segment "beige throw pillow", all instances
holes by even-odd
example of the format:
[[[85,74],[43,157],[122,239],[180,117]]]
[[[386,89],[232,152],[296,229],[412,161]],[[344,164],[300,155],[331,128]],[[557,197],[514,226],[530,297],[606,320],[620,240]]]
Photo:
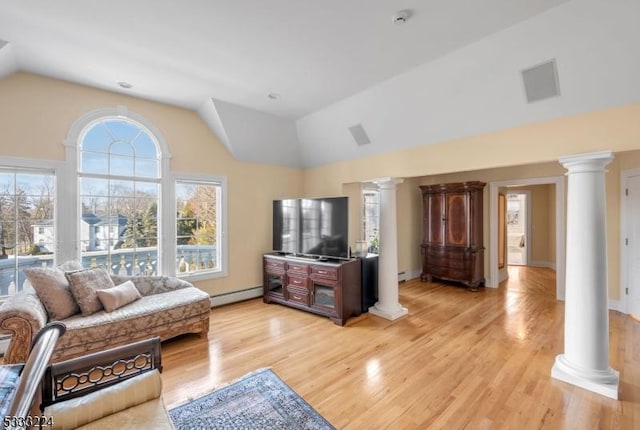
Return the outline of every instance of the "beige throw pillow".
[[[122,284],[114,287],[97,291],[98,298],[107,312],[111,312],[127,304],[134,302],[142,297],[132,281],[128,280]]]
[[[102,304],[98,298],[97,291],[103,289],[112,288],[114,284],[106,270],[102,268],[89,269],[73,272],[67,272],[66,276],[69,282],[70,289],[78,304],[83,316],[92,314],[103,309]]]
[[[36,292],[37,296],[43,304],[48,314],[49,320],[63,320],[81,311],[73,296],[70,290],[69,283],[62,270],[55,268],[25,268],[23,271]]]

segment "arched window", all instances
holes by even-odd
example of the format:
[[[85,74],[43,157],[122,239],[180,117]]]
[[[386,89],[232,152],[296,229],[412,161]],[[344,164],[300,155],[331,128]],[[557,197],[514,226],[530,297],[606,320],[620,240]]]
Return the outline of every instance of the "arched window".
[[[161,198],[162,170],[161,166],[162,154],[157,139],[150,130],[140,123],[130,118],[115,116],[103,116],[88,123],[79,134],[78,149],[78,170],[80,205],[80,223],[79,240],[83,266],[107,266],[113,273],[133,275],[157,273],[159,232],[158,223]]]
[[[66,167],[59,173],[64,204],[58,205],[59,211],[57,260],[62,262],[75,259],[80,255],[84,267],[106,266],[114,274],[136,275],[140,274],[175,275],[192,280],[227,276],[226,213],[226,177],[187,172],[172,172],[169,167],[170,151],[161,133],[151,122],[121,106],[88,112],[73,124],[66,139]]]

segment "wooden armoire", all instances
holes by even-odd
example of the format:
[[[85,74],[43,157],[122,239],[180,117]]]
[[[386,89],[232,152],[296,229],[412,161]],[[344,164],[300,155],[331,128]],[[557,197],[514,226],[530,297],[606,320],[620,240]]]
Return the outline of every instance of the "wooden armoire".
[[[483,190],[486,184],[478,181],[421,186],[423,201],[423,235],[421,248],[423,263],[421,280],[430,281],[435,278],[463,283],[472,291],[476,291],[479,286],[484,286],[483,205]]]

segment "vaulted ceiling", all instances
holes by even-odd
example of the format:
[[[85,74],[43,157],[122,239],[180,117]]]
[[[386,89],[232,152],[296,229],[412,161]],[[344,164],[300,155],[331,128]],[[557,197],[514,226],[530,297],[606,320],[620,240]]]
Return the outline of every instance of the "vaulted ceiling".
[[[5,0],[0,3],[0,77],[21,70],[196,110],[238,160],[308,167],[405,148],[638,101],[640,68],[637,50],[640,4],[637,0],[488,0],[480,1],[456,0],[335,0],[313,1],[285,0],[197,0],[186,2],[167,0],[112,1],[82,0]],[[552,59],[556,60],[561,96],[527,104],[520,71]],[[360,124],[372,143],[359,147],[348,129]],[[400,10],[408,11],[404,25],[392,22]],[[121,88],[120,82],[130,83],[131,88]]]

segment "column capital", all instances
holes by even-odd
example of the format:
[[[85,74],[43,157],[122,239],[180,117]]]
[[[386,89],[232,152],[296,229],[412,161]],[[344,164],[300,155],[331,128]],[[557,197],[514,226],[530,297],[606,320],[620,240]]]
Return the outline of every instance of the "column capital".
[[[385,177],[386,178],[381,178],[373,179],[371,182],[375,183],[378,187],[383,188],[395,188],[395,186],[405,181],[404,180],[403,178],[399,178]]]
[[[612,161],[614,157],[612,151],[603,151],[599,152],[595,152],[562,157],[558,161],[567,169],[569,174],[574,173],[579,173],[601,171]]]

